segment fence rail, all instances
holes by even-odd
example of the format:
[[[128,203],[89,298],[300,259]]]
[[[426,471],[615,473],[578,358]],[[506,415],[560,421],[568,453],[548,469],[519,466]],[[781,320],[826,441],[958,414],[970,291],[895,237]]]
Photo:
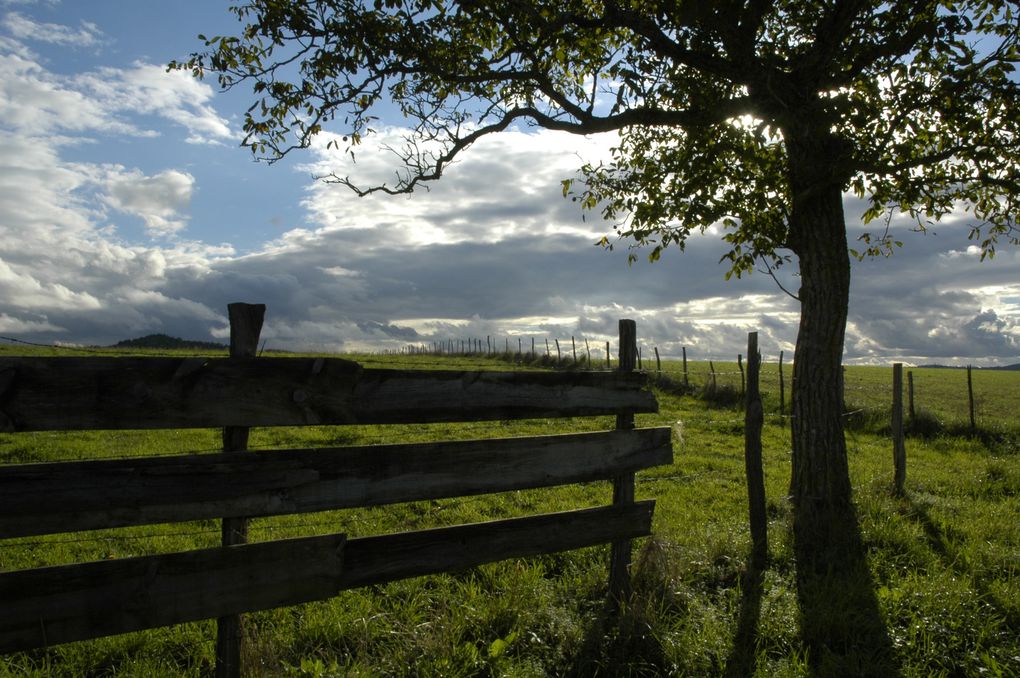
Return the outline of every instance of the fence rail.
[[[321,358],[252,358],[252,351],[232,351],[232,358],[0,358],[0,428],[8,432],[73,430],[224,427],[223,453],[0,466],[0,539],[213,518],[222,518],[223,547],[0,573],[0,653],[214,617],[218,617],[217,675],[240,674],[240,613],[327,598],[342,590],[501,560],[612,543],[609,589],[614,601],[626,593],[631,539],[650,534],[654,502],[634,501],[634,472],[672,461],[671,429],[633,429],[633,413],[658,410],[644,375],[633,371],[634,322],[621,320],[623,372],[525,372],[367,370],[353,361]],[[338,533],[246,545],[247,517],[315,512],[596,481],[613,481],[614,503],[602,507],[352,539]],[[371,446],[246,451],[248,427],[320,424],[461,422],[616,414],[617,429],[580,434]],[[231,304],[231,318],[249,326],[245,345],[254,346],[264,307]]]
[[[177,457],[134,458],[117,460],[13,465],[0,467],[0,539],[127,526],[227,517],[284,515],[536,488],[591,481],[665,463],[671,460],[670,429],[656,428],[627,432],[609,431],[580,434],[416,444],[260,451]]]
[[[645,377],[635,372],[502,372],[365,369],[350,360],[319,358],[104,358],[0,358],[0,430],[12,431],[185,428],[453,422],[614,414],[621,409],[646,413],[656,408],[654,396],[645,389]]]

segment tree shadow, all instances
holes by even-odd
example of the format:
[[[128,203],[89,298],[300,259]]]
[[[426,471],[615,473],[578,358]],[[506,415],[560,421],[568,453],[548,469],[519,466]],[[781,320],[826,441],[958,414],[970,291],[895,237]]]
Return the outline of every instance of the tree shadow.
[[[753,675],[757,668],[757,654],[759,627],[764,578],[764,569],[751,566],[742,576],[740,606],[738,616],[738,625],[730,652],[725,664],[726,668],[725,673],[726,678],[742,678]],[[749,557],[749,562],[753,562],[753,558]]]
[[[879,607],[875,585],[869,567],[856,513],[851,507],[849,519],[827,521],[827,534],[821,542],[794,534],[797,562],[797,582],[801,640],[807,651],[812,675],[827,678],[834,676],[869,676],[895,678],[903,675],[900,659],[893,645]],[[816,548],[819,543],[828,544],[824,549]]]

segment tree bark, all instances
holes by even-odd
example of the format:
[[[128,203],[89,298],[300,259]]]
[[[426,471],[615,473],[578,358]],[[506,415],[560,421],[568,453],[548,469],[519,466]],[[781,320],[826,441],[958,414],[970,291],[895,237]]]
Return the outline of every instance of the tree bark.
[[[842,200],[842,181],[832,173],[834,155],[838,153],[838,142],[825,132],[807,138],[787,137],[792,201],[790,220],[790,247],[799,258],[801,317],[796,346],[792,394],[792,460],[791,493],[794,509],[794,531],[799,556],[828,568],[839,562],[840,554],[853,547],[848,536],[853,518],[851,491],[842,418],[843,400],[842,358],[849,297],[850,267]]]

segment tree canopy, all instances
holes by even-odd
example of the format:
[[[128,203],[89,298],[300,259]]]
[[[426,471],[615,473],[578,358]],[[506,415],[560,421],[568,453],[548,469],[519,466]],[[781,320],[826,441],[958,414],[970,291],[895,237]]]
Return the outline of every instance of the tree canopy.
[[[693,231],[723,224],[732,274],[797,261],[801,310],[794,367],[792,422],[794,527],[805,558],[842,545],[853,514],[842,417],[842,354],[849,297],[850,257],[889,253],[896,245],[887,220],[902,212],[921,230],[947,215],[968,211],[972,238],[988,256],[1004,241],[1016,242],[1020,190],[1020,90],[1013,70],[1020,57],[1020,3],[998,0],[426,0],[254,0],[232,8],[243,26],[238,36],[208,37],[205,51],[170,67],[189,68],[198,76],[215,73],[223,89],[250,83],[255,99],[245,118],[245,146],[269,162],[308,145],[326,129],[341,133],[333,142],[350,153],[371,133],[381,107],[393,103],[409,123],[407,143],[396,151],[399,174],[393,184],[363,187],[349,177],[330,177],[360,192],[405,192],[440,177],[449,163],[483,136],[527,124],[580,135],[616,131],[619,139],[607,163],[583,167],[581,181],[564,180],[564,192],[611,220],[622,240],[647,247],[653,261],[667,246],[682,246]],[[880,226],[850,249],[842,200],[849,190],[870,203],[864,218]]]
[[[734,273],[749,271],[761,255],[778,264],[777,249],[788,248],[788,217],[792,206],[787,171],[787,138],[794,129],[811,127],[828,133],[826,180],[869,200],[868,220],[900,211],[911,215],[920,229],[963,206],[974,214],[973,237],[989,255],[1003,236],[1016,240],[1019,87],[1011,74],[1019,57],[1016,2],[760,1],[685,2],[570,0],[566,2],[401,0],[258,0],[231,8],[244,25],[240,36],[206,38],[208,51],[183,64],[199,74],[214,71],[225,89],[250,81],[257,99],[245,116],[245,143],[258,157],[273,160],[308,144],[323,130],[336,127],[349,151],[371,133],[378,104],[392,101],[413,125],[392,185],[361,187],[349,177],[332,177],[360,191],[403,192],[440,177],[448,163],[480,137],[522,123],[578,134],[614,131],[621,133],[610,164],[584,167],[585,183],[575,190],[582,203],[618,223],[621,235],[650,246],[653,260],[667,244],[682,245],[690,231],[726,223]],[[893,243],[885,230],[866,238],[858,254],[886,252]]]

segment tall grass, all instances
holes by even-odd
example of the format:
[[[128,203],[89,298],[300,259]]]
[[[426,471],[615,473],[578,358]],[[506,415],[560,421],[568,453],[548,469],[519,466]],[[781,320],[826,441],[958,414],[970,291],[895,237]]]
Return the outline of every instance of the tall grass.
[[[637,498],[657,498],[653,537],[639,542],[634,563],[635,598],[614,616],[605,608],[608,548],[593,548],[347,591],[332,600],[247,615],[245,663],[251,676],[806,676],[811,675],[1020,676],[1020,458],[1016,425],[1008,403],[1020,403],[1020,373],[975,373],[976,387],[988,387],[979,410],[979,425],[995,435],[973,435],[948,425],[931,435],[908,440],[906,496],[892,494],[892,448],[877,413],[875,421],[848,431],[849,458],[864,556],[862,568],[833,581],[799,575],[790,528],[788,428],[778,414],[777,384],[766,380],[767,423],[763,437],[771,564],[761,573],[747,568],[750,546],[743,472],[742,415],[738,405],[669,388],[659,390],[660,413],[638,416],[638,426],[669,425],[674,431],[675,464],[638,474]],[[0,657],[0,676],[210,676],[215,624],[201,622]],[[252,521],[254,541],[342,530],[356,536],[595,505],[611,499],[608,482],[569,487]],[[0,542],[0,570],[210,546],[219,540],[218,524],[207,521]],[[254,430],[252,447],[313,446],[514,435],[613,427],[610,418],[459,425],[318,427]],[[0,463],[216,450],[219,431],[197,431],[40,434],[0,435]],[[891,369],[848,368],[848,395],[878,413],[886,412]],[[924,376],[925,408],[952,423],[958,371],[940,370]],[[399,356],[401,366],[508,369],[507,363],[486,358],[442,359],[431,356]],[[717,365],[717,385],[740,390],[736,366]],[[664,363],[665,372],[676,382],[680,364]],[[398,356],[385,356],[375,366],[393,365]],[[699,368],[695,387],[706,385]]]

